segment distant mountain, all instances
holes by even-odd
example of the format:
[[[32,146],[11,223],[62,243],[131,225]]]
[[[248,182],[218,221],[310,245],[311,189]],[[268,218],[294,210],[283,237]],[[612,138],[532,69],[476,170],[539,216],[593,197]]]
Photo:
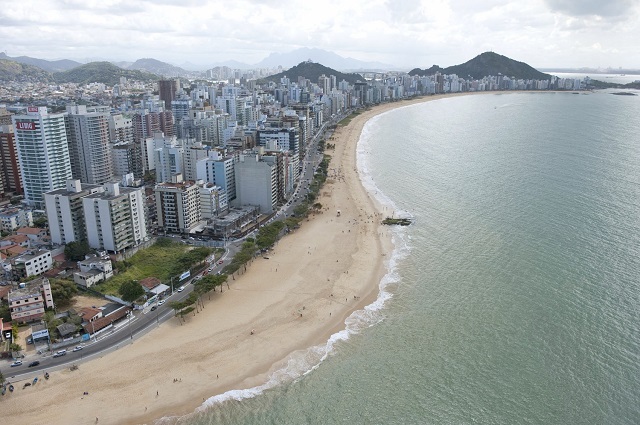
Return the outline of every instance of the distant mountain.
[[[0,59],[0,82],[36,82],[47,83],[53,81],[52,74],[38,67],[11,60]]]
[[[284,72],[267,77],[263,80],[270,81],[279,82],[281,78],[286,77],[295,82],[299,77],[303,77],[317,84],[319,77],[323,74],[328,77],[332,75],[336,76],[337,82],[344,80],[352,84],[358,81],[364,81],[364,78],[358,74],[346,74],[320,64],[306,61],[307,62],[302,62]]]
[[[182,68],[151,58],[142,58],[144,59],[139,59],[128,67],[128,69],[145,71],[154,74],[168,78],[177,77],[183,77],[192,78],[199,77],[203,74],[200,72],[188,71]]]
[[[79,66],[71,70],[62,72],[54,73],[55,80],[60,83],[69,82],[80,84],[86,84],[94,82],[104,83],[111,86],[119,83],[120,77],[141,81],[153,81],[161,79],[159,76],[138,70],[130,70],[120,68],[109,62],[92,62],[87,64]]]
[[[388,70],[396,68],[395,66],[376,62],[366,62],[351,58],[345,58],[332,52],[327,51],[315,48],[302,48],[286,53],[272,53],[260,62],[254,65],[254,67],[265,68],[276,68],[281,65],[284,68],[289,68],[302,62],[310,60],[317,63],[322,63],[331,68],[342,70]]]
[[[42,59],[32,58],[27,56],[13,57],[9,57],[4,53],[0,51],[0,59],[12,60],[13,61],[24,64],[38,67],[48,72],[54,72],[65,71],[81,65],[80,63],[72,60],[63,59],[63,60],[50,61]]]
[[[409,75],[414,76],[416,75],[421,76],[434,75],[438,72],[443,73],[443,68],[439,67],[439,66],[434,64],[430,68],[426,69],[415,68],[410,71],[409,70]]]
[[[545,80],[552,77],[548,74],[542,73],[525,63],[514,60],[502,55],[492,52],[485,52],[463,64],[452,66],[442,69],[438,67],[434,66],[427,70],[414,69],[408,74],[413,75],[432,75],[436,72],[432,72],[435,68],[444,74],[455,74],[461,77],[465,78],[469,76],[476,79],[491,75],[496,76],[499,74],[509,77],[513,77],[519,79],[532,79]]]

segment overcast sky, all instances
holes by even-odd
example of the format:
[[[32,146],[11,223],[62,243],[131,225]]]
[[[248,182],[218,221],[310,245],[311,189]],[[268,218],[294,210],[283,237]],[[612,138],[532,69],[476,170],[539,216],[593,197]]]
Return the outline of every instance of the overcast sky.
[[[205,68],[214,63],[232,59],[250,64],[257,63],[273,52],[285,53],[301,47],[319,48],[364,61],[377,61],[400,66],[424,68],[436,64],[444,67],[462,63],[485,51],[492,51],[537,67],[611,67],[640,68],[640,0],[321,0],[3,0],[0,9],[0,50],[11,56],[23,55],[47,59],[55,59],[133,61],[147,56],[178,65],[189,62]]]

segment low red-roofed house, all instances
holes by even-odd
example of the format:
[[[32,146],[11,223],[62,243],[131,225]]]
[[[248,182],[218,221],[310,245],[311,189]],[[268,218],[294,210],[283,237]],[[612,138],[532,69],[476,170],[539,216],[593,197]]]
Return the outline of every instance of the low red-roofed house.
[[[85,307],[80,309],[78,315],[84,320],[82,321],[91,322],[100,318],[102,318],[102,310],[97,308],[89,307]]]

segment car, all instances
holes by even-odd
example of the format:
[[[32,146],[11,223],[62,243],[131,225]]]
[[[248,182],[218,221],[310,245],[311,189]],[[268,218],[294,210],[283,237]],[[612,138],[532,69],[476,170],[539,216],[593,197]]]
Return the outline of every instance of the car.
[[[157,306],[155,305],[151,307],[151,311],[155,311],[157,308]]]
[[[83,346],[77,346],[71,351],[75,352],[79,351],[83,349]]]
[[[182,286],[178,288],[177,292],[182,292],[185,288],[186,287]]]
[[[66,355],[66,350],[59,350],[61,351],[57,351],[53,356],[54,357],[60,357]]]
[[[10,367],[16,367],[22,365],[22,361],[18,360],[17,360],[12,363],[11,363]]]
[[[28,367],[34,367],[39,365],[41,363],[38,361],[34,361],[30,363],[29,363]]]
[[[163,304],[167,301],[165,300],[161,300],[159,301],[158,302],[158,306],[164,305]]]

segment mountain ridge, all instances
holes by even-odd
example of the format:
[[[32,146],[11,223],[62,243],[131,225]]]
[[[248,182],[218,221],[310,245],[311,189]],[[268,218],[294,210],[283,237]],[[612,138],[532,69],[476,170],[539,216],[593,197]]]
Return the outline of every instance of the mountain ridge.
[[[519,79],[526,79],[547,80],[552,76],[539,71],[527,64],[493,52],[485,52],[464,63],[444,68],[434,65],[430,68],[425,70],[415,68],[409,72],[409,75],[433,75],[437,71],[446,74],[455,74],[463,78],[470,77],[475,79],[479,79],[491,75],[496,76],[500,74],[509,77],[513,77]]]

